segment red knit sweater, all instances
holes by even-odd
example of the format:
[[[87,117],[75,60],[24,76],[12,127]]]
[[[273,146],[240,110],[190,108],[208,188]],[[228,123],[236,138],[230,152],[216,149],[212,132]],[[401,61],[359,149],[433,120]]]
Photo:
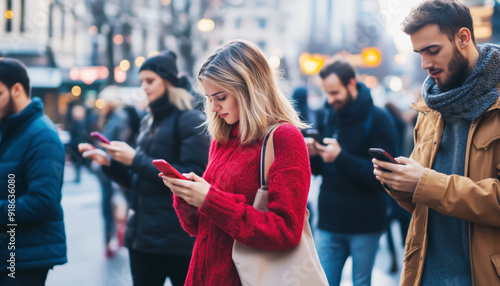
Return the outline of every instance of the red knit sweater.
[[[198,209],[188,204],[182,199],[174,195],[174,205],[183,227],[190,234],[197,237],[185,285],[242,285],[231,257],[234,240],[253,247],[272,250],[286,250],[296,245],[300,240],[303,226],[311,175],[308,155],[304,140],[299,130],[291,124],[283,124],[275,131],[273,136],[275,157],[274,163],[270,167],[268,199],[268,211],[263,213],[254,209],[252,205],[259,186],[259,169],[262,141],[240,146],[237,127],[235,127],[228,142],[220,143],[213,141],[210,149],[208,165],[203,178],[212,185],[202,206]]]

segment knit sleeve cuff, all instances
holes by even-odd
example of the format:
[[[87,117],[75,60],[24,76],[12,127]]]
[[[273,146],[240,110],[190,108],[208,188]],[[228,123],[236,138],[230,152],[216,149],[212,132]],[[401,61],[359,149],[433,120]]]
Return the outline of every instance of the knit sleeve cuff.
[[[239,217],[241,208],[237,208],[237,204],[245,203],[245,199],[244,196],[223,192],[212,186],[209,191],[203,203],[199,208],[198,211],[206,216],[215,223],[224,225],[234,218]]]
[[[173,197],[173,205],[177,213],[182,226],[191,236],[196,236],[198,231],[199,212],[196,207],[190,205],[183,199],[174,194]]]

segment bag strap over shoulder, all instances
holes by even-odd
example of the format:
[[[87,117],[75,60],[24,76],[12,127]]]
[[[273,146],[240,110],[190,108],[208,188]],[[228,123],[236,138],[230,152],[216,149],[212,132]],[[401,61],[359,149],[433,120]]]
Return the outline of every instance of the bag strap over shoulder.
[[[261,188],[267,189],[269,178],[269,169],[274,161],[274,152],[273,137],[274,131],[282,124],[278,124],[271,127],[268,131],[263,141],[261,153],[260,168]]]

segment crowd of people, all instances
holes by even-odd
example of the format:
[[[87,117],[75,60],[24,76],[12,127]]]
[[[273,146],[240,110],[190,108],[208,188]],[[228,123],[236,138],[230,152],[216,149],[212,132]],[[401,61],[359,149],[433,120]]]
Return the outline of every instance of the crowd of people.
[[[417,113],[416,120],[406,121],[392,104],[382,107],[375,105],[369,88],[358,80],[355,69],[344,57],[331,57],[318,73],[326,101],[318,110],[308,107],[308,88],[298,87],[290,99],[281,92],[277,75],[258,46],[246,40],[232,40],[222,45],[206,59],[196,75],[201,93],[194,91],[192,82],[178,70],[176,53],[166,50],[146,60],[139,69],[138,77],[147,100],[147,109],[143,112],[125,104],[117,86],[107,86],[98,94],[105,104],[98,117],[89,123],[89,111],[82,105],[73,105],[68,115],[71,138],[65,149],[51,120],[43,114],[43,101],[30,95],[30,80],[24,63],[14,59],[0,58],[0,285],[44,285],[48,273],[54,266],[66,263],[66,242],[61,197],[65,160],[68,156],[75,169],[75,182],[81,182],[80,167],[87,166],[98,178],[101,187],[105,256],[111,259],[116,251],[110,243],[115,236],[128,250],[133,285],[162,286],[168,278],[173,285],[246,285],[245,274],[259,275],[265,269],[257,264],[249,269],[235,263],[236,243],[270,253],[297,254],[297,245],[304,239],[303,229],[309,213],[308,197],[312,176],[322,176],[317,207],[310,212],[317,219],[310,259],[318,258],[319,264],[297,265],[278,274],[273,283],[284,284],[289,280],[306,286],[313,272],[324,278],[322,285],[340,285],[343,270],[348,257],[352,258],[352,282],[354,286],[371,285],[373,268],[381,235],[390,231],[390,220],[399,220],[406,245],[400,285],[500,285],[500,47],[492,44],[477,45],[469,8],[457,0],[425,0],[414,7],[401,25],[430,76],[424,81],[420,101],[411,106]],[[125,196],[128,210],[125,223],[114,214],[113,197],[118,193]],[[161,172],[151,162],[161,158],[183,175],[175,178]],[[374,158],[367,151],[374,146],[395,157],[396,163]],[[254,204],[263,189],[266,197],[264,211]],[[414,143],[409,147],[405,139],[407,130],[413,127]],[[90,141],[90,131],[99,131],[104,142]],[[268,155],[263,150],[270,145],[272,152],[271,167],[264,168]],[[259,285],[272,285],[263,275]],[[200,93],[204,100],[203,108],[199,108]],[[287,263],[274,259],[270,264]],[[263,176],[270,179],[261,185]]]

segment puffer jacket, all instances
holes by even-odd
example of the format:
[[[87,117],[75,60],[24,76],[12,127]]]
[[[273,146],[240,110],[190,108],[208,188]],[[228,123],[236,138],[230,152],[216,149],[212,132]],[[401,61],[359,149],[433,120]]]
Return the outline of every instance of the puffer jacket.
[[[439,146],[444,126],[440,113],[427,107],[423,100],[411,107],[420,113],[414,132],[415,146],[411,158],[426,168],[418,184],[414,194],[396,191],[388,192],[402,206],[413,214],[407,237],[403,271],[401,275],[401,285],[420,285],[423,271],[427,245],[428,208],[434,209],[442,214],[459,218],[469,222],[469,230],[472,284],[476,286],[487,286],[500,285],[500,126],[500,98],[477,119],[471,123],[467,143],[465,176],[441,174],[429,168],[433,166]]]
[[[193,172],[200,175],[204,172],[208,159],[208,154],[210,139],[201,126],[205,118],[203,114],[197,110],[180,111],[163,97],[152,109],[152,118],[146,117],[143,121],[143,127],[138,138],[136,153],[131,166],[127,167],[113,160],[110,167],[103,167],[104,172],[114,181],[127,187],[127,198],[131,210],[125,235],[125,246],[143,252],[176,255],[191,255],[195,239],[183,230],[173,207],[172,193],[158,176],[159,172],[152,163],[152,159],[164,159],[180,172],[185,173]]]
[[[56,127],[43,112],[43,105],[40,98],[33,98],[30,104],[19,113],[10,116],[0,122],[0,275],[8,271],[47,268],[66,263],[66,239],[64,225],[63,209],[61,205],[63,176],[65,159],[64,148],[58,135]],[[13,255],[15,259],[13,264],[7,260]],[[13,215],[8,215],[10,208]],[[8,270],[9,266],[15,266]]]

